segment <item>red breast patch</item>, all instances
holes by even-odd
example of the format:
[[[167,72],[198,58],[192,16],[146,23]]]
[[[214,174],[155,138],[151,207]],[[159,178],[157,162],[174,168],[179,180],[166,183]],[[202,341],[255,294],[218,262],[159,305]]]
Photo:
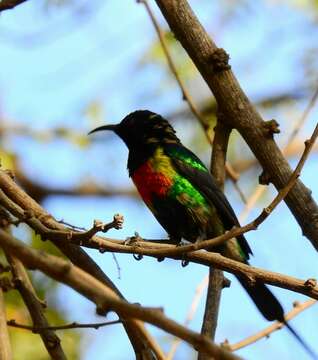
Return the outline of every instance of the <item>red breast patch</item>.
[[[142,165],[136,170],[132,176],[132,178],[144,202],[148,204],[151,203],[153,195],[160,197],[165,197],[167,193],[170,189],[172,185],[172,179],[160,172],[155,172],[151,165],[148,161]]]

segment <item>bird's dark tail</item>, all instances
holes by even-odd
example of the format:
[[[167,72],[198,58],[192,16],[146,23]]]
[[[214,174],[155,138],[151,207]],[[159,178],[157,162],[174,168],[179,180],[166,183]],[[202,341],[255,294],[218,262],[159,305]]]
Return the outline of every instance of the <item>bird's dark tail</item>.
[[[313,360],[318,360],[318,356],[309,346],[304,340],[295,330],[289,323],[287,323],[284,317],[284,311],[280,303],[270,290],[262,283],[258,282],[252,285],[244,279],[238,277],[238,279],[241,284],[248,293],[259,310],[266,319],[270,321],[274,321],[274,320],[282,322],[301,345],[311,357]]]

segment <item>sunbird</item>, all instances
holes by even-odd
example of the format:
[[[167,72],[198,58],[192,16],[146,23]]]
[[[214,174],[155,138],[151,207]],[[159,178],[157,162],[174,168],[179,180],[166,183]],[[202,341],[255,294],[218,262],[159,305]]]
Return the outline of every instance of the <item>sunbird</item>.
[[[232,207],[224,194],[209,171],[196,155],[184,146],[176,135],[175,131],[168,121],[160,115],[147,110],[138,110],[129,114],[118,124],[101,126],[92,130],[89,134],[100,131],[106,130],[115,132],[125,143],[129,151],[127,169],[141,197],[161,225],[167,232],[171,241],[178,245],[182,239],[192,242],[208,239],[221,235],[235,226],[240,226],[239,222]],[[247,292],[263,316],[270,321],[277,320],[283,322],[312,358],[317,359],[316,355],[295,330],[285,321],[283,306],[263,282],[257,281],[252,284],[244,277],[236,276],[238,280]],[[217,252],[228,258],[247,264],[252,251],[244,235],[240,235],[214,248],[213,251]]]

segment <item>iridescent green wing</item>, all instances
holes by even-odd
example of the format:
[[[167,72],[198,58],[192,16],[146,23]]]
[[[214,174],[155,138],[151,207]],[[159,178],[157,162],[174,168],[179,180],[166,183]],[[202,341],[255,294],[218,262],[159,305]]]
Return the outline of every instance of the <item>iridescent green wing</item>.
[[[205,166],[197,156],[185,147],[175,144],[166,144],[165,149],[166,153],[171,159],[178,172],[188,180],[217,210],[218,214],[222,221],[226,230],[230,230],[234,226],[239,226],[239,223],[233,209],[222,191],[220,190],[211,174]],[[240,246],[242,249],[247,259],[252,252],[244,236],[242,235],[237,238]]]

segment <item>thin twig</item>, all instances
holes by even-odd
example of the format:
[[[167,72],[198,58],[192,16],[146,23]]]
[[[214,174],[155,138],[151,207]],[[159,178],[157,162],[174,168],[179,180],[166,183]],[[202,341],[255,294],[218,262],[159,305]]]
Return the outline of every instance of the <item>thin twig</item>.
[[[91,328],[98,329],[101,327],[103,327],[122,323],[122,321],[120,320],[96,323],[80,323],[74,322],[67,324],[63,325],[49,326],[36,326],[21,324],[17,322],[13,319],[7,321],[7,325],[12,327],[19,328],[32,331],[34,333],[40,333],[44,330],[66,330],[70,329],[87,328]]]
[[[220,345],[224,345],[225,348],[231,351],[235,351],[245,347],[254,343],[258,341],[263,338],[267,338],[274,332],[283,328],[285,324],[277,321],[276,322],[255,334],[244,339],[234,344],[230,344],[226,341]],[[302,303],[298,302],[294,303],[294,308],[290,312],[285,315],[286,322],[297,316],[299,314],[307,309],[317,303],[317,300],[310,299]]]
[[[117,277],[120,281],[121,277],[121,268],[116,256],[115,253],[112,253],[112,256],[114,261],[116,265],[118,275],[117,276]]]
[[[184,324],[186,326],[188,326],[191,321],[196,313],[199,303],[202,297],[202,295],[204,291],[208,286],[209,279],[208,275],[206,275],[196,288],[195,293],[186,317]],[[167,360],[172,360],[176,352],[178,347],[181,343],[181,340],[177,338],[174,338],[169,352],[167,356]]]
[[[318,99],[318,83],[314,93],[311,98],[302,115],[291,133],[288,138],[284,149],[283,152],[285,151],[285,152],[289,150],[289,148],[301,129],[308,117],[311,111],[314,107]]]

